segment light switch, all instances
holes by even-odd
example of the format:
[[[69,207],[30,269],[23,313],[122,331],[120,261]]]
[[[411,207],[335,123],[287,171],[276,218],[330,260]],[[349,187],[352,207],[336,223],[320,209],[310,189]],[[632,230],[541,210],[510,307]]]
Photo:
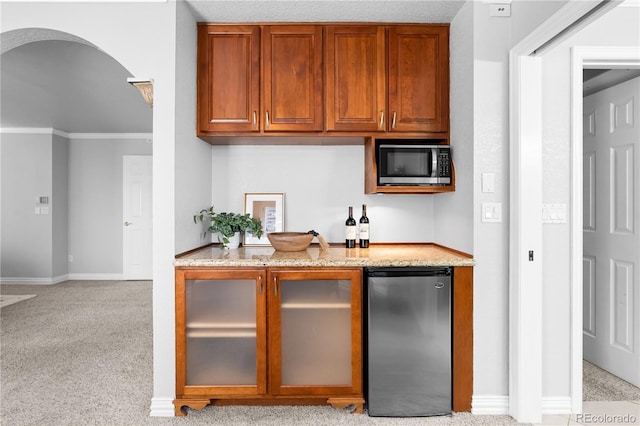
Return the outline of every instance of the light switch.
[[[542,209],[542,223],[567,223],[567,204],[543,204]]]
[[[485,193],[494,193],[495,191],[495,178],[493,173],[482,173],[481,178],[482,192]]]
[[[482,215],[481,222],[497,223],[502,222],[502,203],[482,203]]]

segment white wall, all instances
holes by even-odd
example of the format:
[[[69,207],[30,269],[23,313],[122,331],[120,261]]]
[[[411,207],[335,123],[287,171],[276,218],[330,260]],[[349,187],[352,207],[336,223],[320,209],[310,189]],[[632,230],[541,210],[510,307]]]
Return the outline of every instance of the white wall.
[[[60,206],[53,200],[53,144],[51,131],[44,133],[5,133],[0,136],[1,182],[1,221],[0,228],[3,236],[0,238],[1,252],[0,276],[11,282],[19,282],[21,277],[35,278],[35,282],[50,282],[52,275],[52,256],[53,240],[52,221],[53,213],[46,215],[35,215],[36,197],[47,196],[50,202],[49,207]]]
[[[69,157],[68,142],[67,138],[53,133],[52,144],[52,162],[53,166],[52,175],[52,198],[51,202],[52,228],[52,277],[61,277],[67,275],[68,271],[68,263],[67,259],[69,235],[68,218],[68,207],[69,201],[68,192],[68,161]]]
[[[543,55],[543,195],[543,203],[570,205],[570,123],[570,77],[571,55],[570,50],[572,46],[640,46],[640,7],[617,7],[581,31],[561,42]],[[571,239],[570,231],[571,224],[549,224],[543,226],[543,350],[543,396],[570,395],[570,349],[569,345],[571,325],[570,318],[570,269],[569,254]]]
[[[177,18],[177,52],[176,75],[177,79],[176,98],[176,166],[176,188],[182,188],[175,195],[175,225],[176,253],[184,252],[204,244],[200,236],[200,228],[193,223],[193,215],[210,204],[212,180],[211,146],[195,136],[196,114],[196,74],[197,48],[197,32],[195,20],[184,3],[178,3]]]
[[[473,111],[474,87],[473,74],[474,70],[473,57],[473,5],[469,1],[461,9],[450,24],[450,87],[451,143],[456,175],[456,191],[452,193],[444,193],[433,196],[434,210],[434,241],[469,253],[473,252],[473,189],[474,122]]]
[[[213,193],[212,200],[216,211],[228,211],[243,212],[245,192],[285,192],[285,231],[304,232],[314,229],[328,241],[342,243],[344,239],[344,223],[348,215],[348,206],[353,206],[356,219],[360,217],[362,204],[367,204],[367,214],[371,223],[371,242],[416,242],[433,241],[433,195],[364,194],[364,145],[274,145],[270,146],[248,145],[214,146],[212,151],[213,173]],[[204,203],[201,208],[208,207]]]

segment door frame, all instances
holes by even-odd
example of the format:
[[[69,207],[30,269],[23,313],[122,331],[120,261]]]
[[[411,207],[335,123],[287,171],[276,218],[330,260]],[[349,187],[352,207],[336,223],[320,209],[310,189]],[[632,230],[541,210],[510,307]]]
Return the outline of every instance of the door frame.
[[[519,422],[542,423],[542,283],[542,219],[541,215],[542,199],[542,158],[541,154],[542,138],[542,71],[543,51],[553,47],[555,42],[592,22],[606,12],[619,5],[621,1],[587,0],[578,2],[570,2],[544,22],[509,51],[510,80],[509,85],[510,166],[509,271],[509,414]],[[571,264],[571,346],[570,377],[571,413],[579,413],[582,409],[582,363],[575,365],[576,349],[582,354],[582,345],[576,347],[575,338],[576,318],[580,331],[582,323],[582,302],[575,304],[575,247],[572,237],[570,258]],[[571,158],[572,222],[575,227],[575,197],[576,171],[574,157]],[[580,280],[578,291],[582,294],[582,284]],[[529,252],[533,252],[533,260],[529,261]],[[579,278],[583,273],[579,267]],[[580,166],[580,183],[582,178]]]
[[[570,385],[572,413],[578,413],[582,411],[583,378],[582,370],[583,346],[583,202],[583,68],[618,68],[627,67],[640,68],[640,51],[635,47],[576,46],[571,48],[571,178],[570,216],[571,230],[570,264],[571,269],[570,280],[571,321],[570,340],[571,365],[570,369],[571,381]]]

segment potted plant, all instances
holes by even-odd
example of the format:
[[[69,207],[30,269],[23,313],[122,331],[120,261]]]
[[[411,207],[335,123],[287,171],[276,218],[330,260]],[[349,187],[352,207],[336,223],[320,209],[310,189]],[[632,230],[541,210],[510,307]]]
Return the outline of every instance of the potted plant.
[[[250,217],[250,214],[226,213],[228,212],[216,213],[212,205],[210,208],[201,210],[199,214],[194,215],[194,223],[210,221],[210,225],[206,230],[211,233],[218,233],[218,240],[221,248],[238,248],[240,239],[240,233],[244,232],[248,232],[260,238],[263,232],[262,228],[262,224],[259,219]]]

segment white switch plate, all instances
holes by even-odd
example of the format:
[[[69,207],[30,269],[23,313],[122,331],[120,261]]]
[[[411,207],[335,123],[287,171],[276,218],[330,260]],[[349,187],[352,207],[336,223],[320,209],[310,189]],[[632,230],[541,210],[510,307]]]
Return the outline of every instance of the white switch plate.
[[[495,191],[495,175],[492,173],[482,173],[481,178],[482,192],[485,193],[494,193]]]
[[[481,220],[482,222],[497,223],[502,222],[502,203],[482,203],[482,215]]]
[[[543,204],[542,209],[542,223],[567,223],[567,204]]]

